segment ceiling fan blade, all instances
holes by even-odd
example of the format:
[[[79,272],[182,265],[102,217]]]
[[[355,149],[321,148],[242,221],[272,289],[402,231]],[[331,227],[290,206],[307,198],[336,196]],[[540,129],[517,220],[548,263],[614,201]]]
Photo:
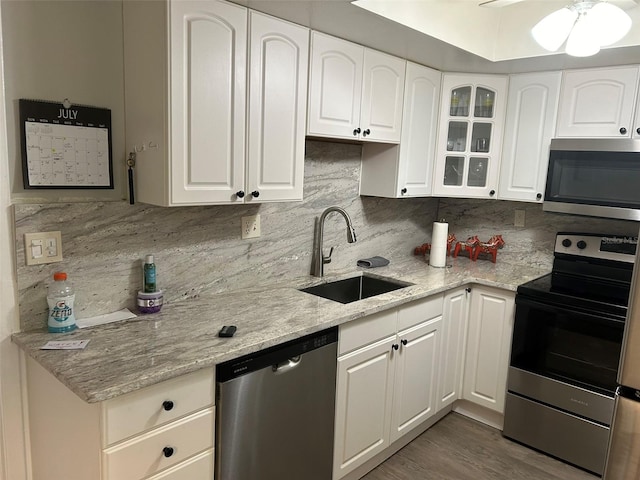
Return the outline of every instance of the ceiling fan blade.
[[[523,1],[524,0],[480,0],[479,2],[479,6],[484,7],[502,7],[506,6]]]

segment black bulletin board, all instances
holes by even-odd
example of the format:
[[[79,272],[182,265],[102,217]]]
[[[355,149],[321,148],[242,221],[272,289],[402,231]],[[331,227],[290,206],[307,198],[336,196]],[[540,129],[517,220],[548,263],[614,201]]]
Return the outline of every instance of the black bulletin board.
[[[23,179],[24,189],[113,189],[112,135],[111,126],[111,111],[103,108],[35,100],[19,99]]]

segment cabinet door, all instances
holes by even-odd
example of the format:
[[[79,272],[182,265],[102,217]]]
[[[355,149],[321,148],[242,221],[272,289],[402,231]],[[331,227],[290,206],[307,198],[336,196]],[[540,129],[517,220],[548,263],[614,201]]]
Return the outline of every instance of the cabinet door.
[[[404,102],[397,191],[397,196],[428,196],[432,193],[433,173],[433,163],[435,158],[441,77],[441,73],[429,68],[407,62]]]
[[[504,404],[506,392],[506,384],[513,326],[514,304],[514,297],[513,293],[487,287],[476,286],[472,288],[469,313],[465,368],[464,373],[463,398],[500,413],[504,413]]]
[[[365,49],[364,56],[362,99],[360,125],[362,139],[368,141],[396,143],[400,142],[401,134],[406,61],[374,50]]]
[[[561,71],[510,76],[504,140],[500,172],[500,178],[498,194],[500,199],[536,202],[542,202],[546,180],[550,142],[554,135],[560,89]]]
[[[441,332],[441,351],[439,369],[437,403],[436,410],[438,411],[451,404],[456,400],[462,397],[462,378],[464,363],[467,320],[469,289],[462,287],[444,295],[444,307]]]
[[[440,330],[442,323],[442,316],[398,333],[397,344],[400,348],[394,352],[396,367],[394,387],[393,410],[391,422],[391,443],[400,438],[414,427],[427,419],[436,412],[436,399],[438,363],[440,351]]]
[[[632,123],[638,85],[639,67],[623,67],[621,68],[578,70],[564,72],[558,118],[557,137],[631,137]]]
[[[359,137],[358,129],[360,122],[360,113],[361,107],[363,60],[364,50],[361,46],[313,31],[312,37],[309,91],[307,135],[314,136],[354,139]]]
[[[379,342],[338,358],[334,462],[334,479],[340,478],[385,449],[389,444],[389,434],[394,375],[394,366],[392,360],[392,352],[396,339],[395,335]]]
[[[202,204],[242,202],[234,193],[244,188],[245,131],[246,109],[246,66],[247,10],[232,4],[214,1],[183,1],[171,3],[171,123],[171,204]]]
[[[252,11],[250,19],[250,62],[248,154],[247,171],[248,177],[245,201],[252,202],[302,200],[304,169],[304,153],[309,36],[308,29]]]
[[[444,74],[443,81],[440,122],[438,137],[438,151],[434,173],[434,195],[473,198],[496,198],[505,110],[506,108],[507,76],[458,75]]]

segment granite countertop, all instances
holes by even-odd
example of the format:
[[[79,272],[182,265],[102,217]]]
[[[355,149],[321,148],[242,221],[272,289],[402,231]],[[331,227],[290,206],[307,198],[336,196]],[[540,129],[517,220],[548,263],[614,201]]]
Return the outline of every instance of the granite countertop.
[[[253,287],[214,295],[201,295],[196,298],[165,305],[160,313],[149,315],[140,315],[134,319],[75,331],[65,335],[47,333],[45,329],[14,334],[11,340],[87,403],[100,402],[181,375],[207,367],[324,329],[466,284],[474,283],[515,291],[518,285],[549,272],[521,264],[515,265],[485,261],[472,262],[466,258],[449,259],[451,267],[439,269],[428,266],[423,259],[415,257],[401,263],[368,270],[358,268],[338,275],[326,274],[323,280],[310,276],[301,285]],[[298,291],[296,287],[301,287],[361,274],[365,270],[368,275],[398,279],[415,285],[345,305]],[[85,350],[40,350],[46,341],[64,339],[91,339]],[[238,329],[233,338],[219,338],[217,334],[222,325],[236,325]]]

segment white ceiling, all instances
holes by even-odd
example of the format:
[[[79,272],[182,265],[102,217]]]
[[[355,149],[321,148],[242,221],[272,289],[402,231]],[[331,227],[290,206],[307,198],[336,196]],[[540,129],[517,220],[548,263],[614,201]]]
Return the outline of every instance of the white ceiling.
[[[402,13],[405,19],[422,18],[428,23],[427,33],[419,31],[417,25],[412,28],[352,4],[350,0],[232,0],[238,3],[275,16],[444,71],[488,73],[511,73],[632,64],[640,64],[640,8],[632,0],[612,1],[625,9],[634,19],[633,31],[613,48],[604,49],[595,56],[582,58],[571,57],[563,53],[550,54],[534,44],[529,33],[532,26],[545,15],[567,4],[571,0],[526,0],[499,8],[478,7],[479,0],[366,0],[370,7],[384,8],[396,17]]]
[[[553,54],[538,46],[530,34],[531,28],[540,20],[550,13],[568,4],[570,0],[396,0],[356,0],[352,4],[474,54],[495,62],[500,61],[535,57]],[[610,1],[627,11],[635,23],[632,31],[611,48],[640,45],[640,10],[634,0]],[[492,7],[480,6],[481,2]]]

